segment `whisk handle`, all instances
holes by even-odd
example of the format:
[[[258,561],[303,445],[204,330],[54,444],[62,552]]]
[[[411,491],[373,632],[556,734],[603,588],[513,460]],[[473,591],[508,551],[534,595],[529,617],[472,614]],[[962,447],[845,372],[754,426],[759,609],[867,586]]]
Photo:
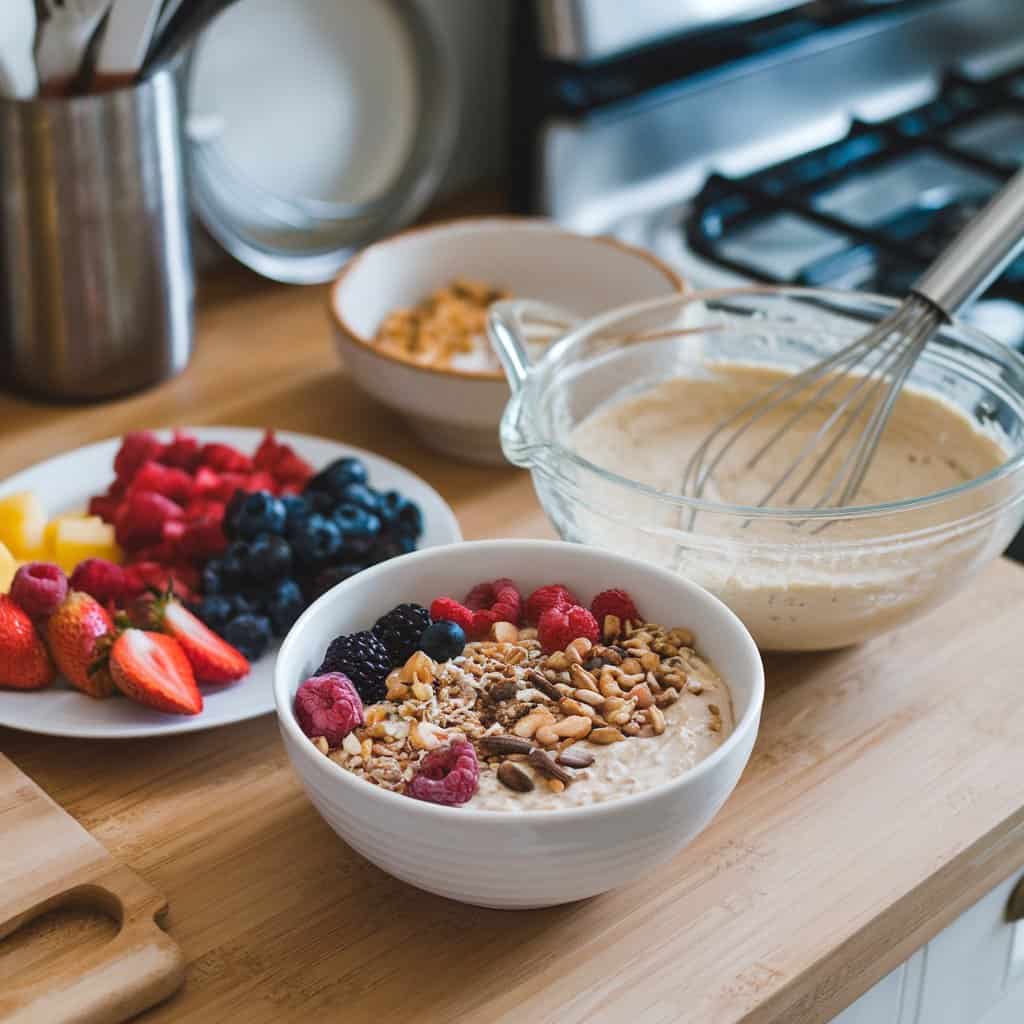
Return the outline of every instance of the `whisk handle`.
[[[945,251],[924,273],[911,290],[929,301],[950,317],[996,278],[1024,247],[1024,168],[1016,173],[985,207],[968,223]]]

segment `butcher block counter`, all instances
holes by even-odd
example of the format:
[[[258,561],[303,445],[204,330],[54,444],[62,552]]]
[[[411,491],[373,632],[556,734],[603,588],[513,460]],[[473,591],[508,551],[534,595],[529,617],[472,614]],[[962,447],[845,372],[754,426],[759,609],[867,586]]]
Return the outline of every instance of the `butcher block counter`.
[[[224,729],[154,740],[103,743],[44,738],[0,729],[0,748],[122,861],[170,899],[167,927],[189,961],[185,985],[170,1001],[144,1015],[151,1022],[416,1021],[594,1021],[808,1024],[830,1020],[1024,863],[1024,627],[1024,570],[1000,560],[959,597],[919,622],[857,649],[815,656],[769,657],[767,697],[760,738],[738,789],[704,836],[645,881],[586,902],[542,911],[508,913],[464,907],[415,890],[370,866],[338,840],[307,801],[289,767],[272,715]],[[524,471],[470,467],[430,454],[396,420],[353,389],[332,348],[323,289],[284,288],[232,270],[206,286],[201,297],[196,355],[186,374],[148,393],[98,406],[51,406],[0,395],[0,477],[73,447],[138,428],[210,424],[268,426],[323,435],[375,450],[424,476],[455,507],[466,538],[552,535]],[[94,922],[73,919],[36,937],[54,957],[70,956],[64,945],[105,936]]]

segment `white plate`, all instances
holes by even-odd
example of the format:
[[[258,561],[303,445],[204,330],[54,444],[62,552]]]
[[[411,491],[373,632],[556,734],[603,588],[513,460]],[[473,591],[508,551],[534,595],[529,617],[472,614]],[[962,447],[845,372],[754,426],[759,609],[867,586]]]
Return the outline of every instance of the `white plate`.
[[[0,725],[46,735],[99,739],[135,738],[189,732],[231,724],[274,711],[273,674],[277,645],[254,664],[249,676],[227,687],[203,687],[204,709],[198,716],[165,715],[124,699],[93,700],[61,681],[47,690],[31,692],[0,691]],[[278,440],[293,446],[297,453],[318,469],[343,455],[357,456],[365,461],[371,486],[381,490],[397,489],[421,507],[426,525],[420,548],[442,545],[462,540],[453,510],[429,484],[391,461],[358,448],[315,437],[278,431]],[[92,494],[105,491],[113,476],[113,459],[121,442],[119,438],[93,444],[39,464],[0,483],[0,497],[27,489],[38,494],[50,515],[84,508]],[[186,428],[204,442],[225,442],[251,454],[264,436],[261,429],[228,427]]]

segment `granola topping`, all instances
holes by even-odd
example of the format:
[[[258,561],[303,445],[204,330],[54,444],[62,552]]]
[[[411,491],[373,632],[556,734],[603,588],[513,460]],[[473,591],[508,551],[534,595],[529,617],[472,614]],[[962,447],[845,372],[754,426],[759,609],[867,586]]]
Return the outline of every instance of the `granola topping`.
[[[566,807],[606,801],[651,787],[692,767],[720,745],[733,728],[732,701],[726,684],[696,651],[694,635],[682,628],[668,629],[656,623],[622,621],[608,614],[603,623],[601,644],[579,637],[562,650],[545,655],[534,631],[498,623],[488,639],[467,643],[459,656],[439,664],[419,650],[388,677],[387,699],[365,709],[364,722],[333,749],[322,736],[311,740],[322,753],[369,783],[403,793],[427,754],[461,738],[473,743],[480,766],[479,788],[471,801],[471,807],[509,811]]]

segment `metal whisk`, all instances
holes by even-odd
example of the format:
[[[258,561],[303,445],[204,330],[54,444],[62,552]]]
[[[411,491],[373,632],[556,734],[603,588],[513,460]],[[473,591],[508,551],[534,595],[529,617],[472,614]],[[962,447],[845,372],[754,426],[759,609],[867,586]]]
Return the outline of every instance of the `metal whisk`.
[[[851,503],[864,480],[902,386],[935,331],[965,303],[991,283],[1024,246],[1024,173],[1021,169],[967,225],[938,260],[920,277],[901,307],[864,336],[837,351],[834,355],[779,383],[717,424],[693,453],[683,472],[683,494],[700,499],[710,479],[724,458],[755,424],[781,406],[792,404],[794,409],[745,463],[750,470],[800,421],[815,410],[829,412],[820,427],[811,435],[758,502],[758,506],[794,506],[814,483],[823,489],[813,508],[840,507]],[[865,425],[852,437],[838,469],[828,480],[821,471],[860,421]]]

